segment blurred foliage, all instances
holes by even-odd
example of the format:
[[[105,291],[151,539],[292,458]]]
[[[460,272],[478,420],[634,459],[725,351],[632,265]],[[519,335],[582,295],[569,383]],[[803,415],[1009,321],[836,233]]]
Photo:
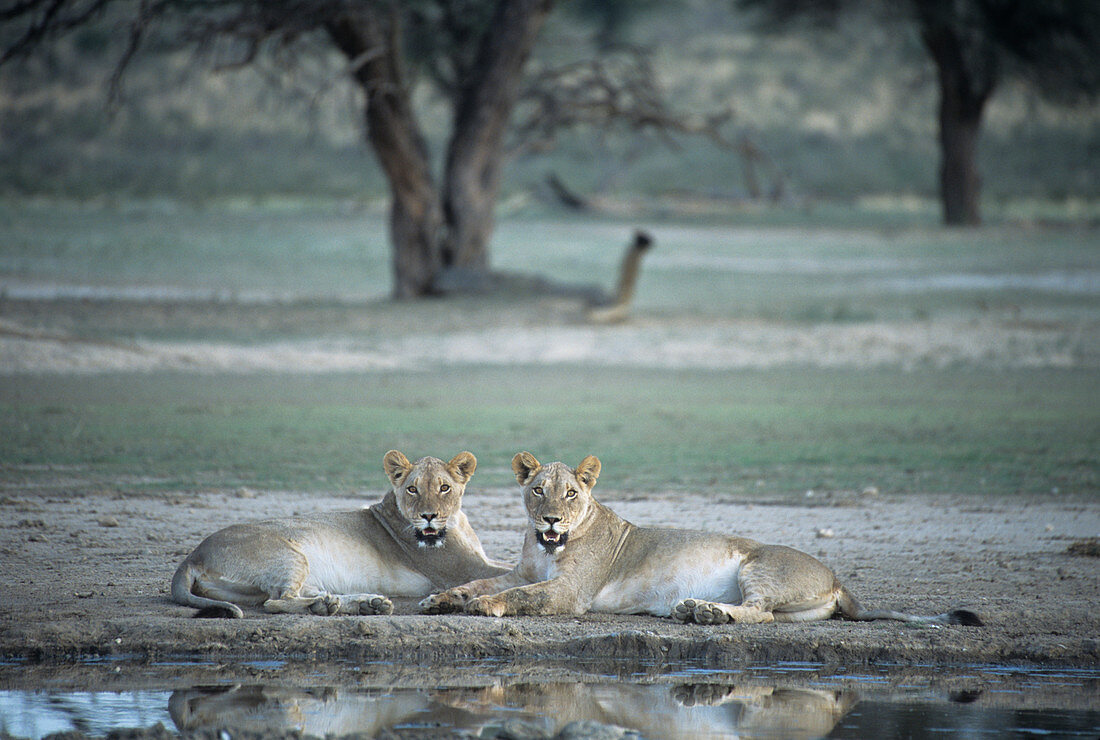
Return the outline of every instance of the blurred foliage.
[[[339,66],[322,57],[293,72],[271,66],[210,74],[182,52],[148,57],[127,74],[124,105],[112,115],[107,109],[105,85],[118,59],[125,28],[111,23],[81,31],[32,60],[0,69],[0,195],[176,197],[198,201],[242,195],[296,195],[367,199],[385,196],[386,186],[363,141],[357,93],[338,76]],[[728,137],[748,137],[777,163],[797,200],[850,199],[870,194],[932,195],[936,192],[933,71],[906,35],[867,21],[852,23],[832,34],[806,31],[780,37],[762,35],[730,4],[687,0],[672,6],[648,4],[624,23],[614,19],[616,41],[646,49],[669,98],[684,110],[705,111],[732,105],[736,113]],[[582,129],[560,136],[553,152],[519,157],[507,167],[505,193],[539,193],[547,172],[556,171],[581,193],[662,195],[690,193],[738,199],[747,197],[742,158],[700,139],[683,138],[671,149],[653,135]],[[1100,197],[1100,112],[1049,106],[1033,90],[1008,84],[992,102],[979,157],[989,199]],[[559,63],[598,41],[577,14],[603,12],[593,3],[554,14],[533,60],[533,70]],[[448,115],[440,95],[426,85],[416,91],[428,137],[439,147],[448,130]]]

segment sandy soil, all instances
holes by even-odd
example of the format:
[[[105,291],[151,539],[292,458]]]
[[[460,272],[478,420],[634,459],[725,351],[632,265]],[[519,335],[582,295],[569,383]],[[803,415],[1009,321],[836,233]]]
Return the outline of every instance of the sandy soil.
[[[476,658],[608,661],[698,661],[714,667],[743,665],[747,661],[795,660],[847,664],[890,662],[902,664],[1026,663],[1095,666],[1100,659],[1100,571],[1095,558],[1071,553],[1069,545],[1100,534],[1100,503],[1007,499],[994,500],[866,495],[800,502],[730,501],[703,493],[630,500],[608,494],[604,501],[635,523],[658,525],[728,522],[731,531],[805,549],[829,563],[865,604],[931,614],[964,604],[977,609],[987,621],[986,627],[916,627],[892,622],[761,625],[714,628],[678,624],[666,619],[602,615],[544,618],[431,617],[416,615],[413,602],[400,602],[395,617],[301,617],[254,614],[243,620],[194,620],[189,609],[172,604],[166,593],[176,564],[206,535],[228,522],[310,511],[354,508],[378,496],[365,493],[363,501],[277,491],[184,492],[159,498],[126,496],[80,486],[80,478],[59,472],[55,485],[28,489],[7,488],[0,497],[0,546],[4,575],[0,591],[0,650],[5,656],[54,661],[91,655],[160,660],[173,656],[337,658],[354,661],[383,660],[414,664]],[[519,554],[521,510],[517,490],[469,490],[465,506],[490,555],[511,561]]]
[[[244,373],[257,371],[314,372],[391,370],[456,365],[514,364],[516,357],[539,356],[541,363],[660,368],[755,369],[791,365],[830,367],[938,367],[977,363],[998,367],[1092,367],[1097,360],[1089,349],[1100,344],[1082,335],[1100,333],[1098,326],[1027,324],[998,320],[974,320],[795,325],[757,321],[707,321],[659,320],[637,321],[628,326],[563,325],[548,327],[513,325],[474,330],[422,331],[378,337],[327,337],[242,344],[237,342],[132,340],[127,342],[78,339],[63,332],[40,332],[16,322],[0,319],[0,373],[191,370]]]

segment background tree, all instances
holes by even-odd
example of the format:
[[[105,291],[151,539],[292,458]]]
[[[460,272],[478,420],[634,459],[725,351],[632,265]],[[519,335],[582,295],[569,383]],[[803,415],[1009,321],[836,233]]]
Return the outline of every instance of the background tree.
[[[981,179],[976,164],[976,152],[984,112],[991,96],[1004,79],[1012,75],[1033,83],[1044,96],[1070,104],[1095,97],[1100,90],[1100,4],[1092,0],[921,0],[867,2],[860,0],[737,0],[742,7],[761,10],[768,26],[781,27],[803,18],[819,27],[842,22],[846,13],[872,13],[884,22],[907,24],[914,28],[936,69],[939,94],[938,122],[941,159],[939,178],[944,222],[949,225],[974,225],[979,224]]]
[[[544,67],[526,80],[524,71],[554,0],[204,0],[21,0],[0,12],[0,63],[34,52],[66,33],[97,23],[123,23],[128,39],[112,83],[117,93],[124,72],[144,52],[192,48],[219,69],[244,67],[270,57],[292,66],[306,54],[341,55],[346,73],[360,91],[366,138],[386,178],[391,196],[390,227],[395,298],[416,297],[482,283],[489,271],[489,249],[510,121],[519,100],[526,100],[518,142],[530,149],[549,149],[560,129],[620,122],[630,129],[661,129],[676,133],[704,133],[719,141],[716,129],[729,115],[714,116],[698,122],[672,112],[663,101],[643,51],[616,48],[616,35],[630,17],[655,4],[650,0],[612,0],[577,4],[573,18],[594,29],[602,59],[571,60],[557,69]],[[433,158],[416,107],[418,85],[428,85],[449,110],[449,130],[439,162]]]
[[[63,34],[102,19],[106,10],[127,21],[129,41],[119,63],[119,74],[153,41],[155,46],[208,48],[218,43],[222,64],[246,65],[272,50],[301,52],[337,50],[347,61],[346,70],[361,91],[367,140],[387,178],[391,193],[390,221],[395,297],[413,297],[431,294],[442,271],[452,267],[481,272],[488,269],[488,240],[493,228],[493,206],[498,192],[505,130],[520,91],[522,72],[554,0],[211,0],[199,3],[175,0],[20,0],[0,11],[6,44],[0,62],[28,53]],[[439,183],[413,102],[413,91],[419,71],[437,85],[454,111]]]

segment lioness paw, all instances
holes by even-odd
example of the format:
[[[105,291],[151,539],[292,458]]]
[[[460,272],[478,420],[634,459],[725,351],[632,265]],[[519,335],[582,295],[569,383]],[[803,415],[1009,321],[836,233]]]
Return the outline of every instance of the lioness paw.
[[[693,616],[696,623],[703,625],[715,625],[729,623],[730,617],[719,605],[708,602],[697,602],[695,608]]]
[[[459,596],[453,588],[452,590],[430,595],[418,603],[422,614],[447,614],[461,611],[466,600]]]
[[[382,596],[375,595],[358,601],[354,613],[361,615],[389,615],[393,613],[393,604],[391,600]]]
[[[465,606],[466,613],[474,615],[483,616],[499,617],[504,616],[505,608],[505,604],[495,597],[491,596],[481,596],[468,601]]]
[[[694,622],[694,614],[696,606],[699,602],[693,599],[688,598],[680,601],[674,605],[669,616],[675,620],[682,623]]]
[[[330,616],[339,614],[340,610],[340,602],[339,597],[331,594],[325,594],[316,598],[309,606],[309,611],[315,615],[322,616]]]

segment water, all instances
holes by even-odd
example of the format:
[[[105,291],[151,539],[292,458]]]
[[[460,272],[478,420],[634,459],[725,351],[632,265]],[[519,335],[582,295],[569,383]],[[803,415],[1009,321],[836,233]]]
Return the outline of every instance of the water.
[[[115,731],[160,726],[180,732],[226,729],[253,733],[294,732],[312,736],[377,735],[388,731],[404,736],[493,736],[517,723],[549,737],[576,719],[632,728],[646,738],[716,738],[1019,737],[1096,738],[1100,733],[1100,669],[1029,670],[983,666],[955,672],[934,668],[848,669],[810,664],[791,664],[718,671],[681,666],[642,667],[608,664],[586,668],[531,664],[477,663],[445,669],[387,665],[337,666],[272,661],[231,664],[169,662],[157,664],[88,665],[53,673],[38,666],[0,665],[0,733],[27,739],[76,730],[97,738]],[[99,688],[79,690],[69,685],[81,674]],[[445,685],[416,685],[435,680]]]

